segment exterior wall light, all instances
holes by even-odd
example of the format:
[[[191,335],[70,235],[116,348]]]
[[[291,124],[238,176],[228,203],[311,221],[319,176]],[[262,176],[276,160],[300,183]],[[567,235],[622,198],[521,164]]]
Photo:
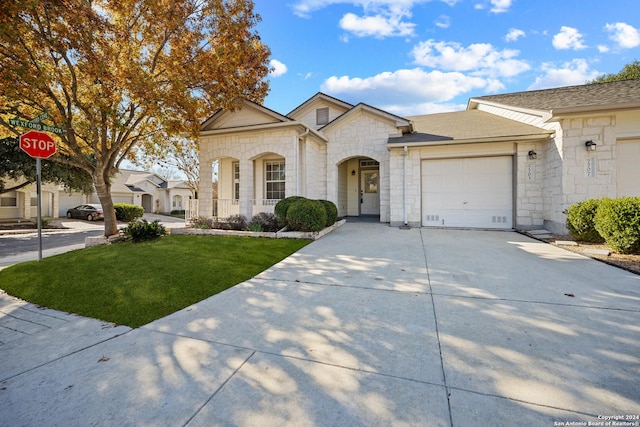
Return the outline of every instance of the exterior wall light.
[[[537,154],[534,150],[530,150],[528,153],[528,156],[529,160],[533,160],[537,159]]]
[[[353,171],[352,169],[351,176],[355,176],[356,174],[355,168]]]
[[[587,151],[596,151],[596,143],[590,140],[585,142],[585,146]]]

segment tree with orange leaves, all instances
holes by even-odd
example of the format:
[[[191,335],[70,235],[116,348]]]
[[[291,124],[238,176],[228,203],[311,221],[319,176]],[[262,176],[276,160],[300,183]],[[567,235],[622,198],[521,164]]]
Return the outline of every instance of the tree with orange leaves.
[[[262,43],[254,28],[259,20],[251,0],[36,0],[28,1],[8,0],[0,11],[0,84],[3,90],[0,100],[0,124],[5,135],[17,135],[22,132],[9,124],[8,118],[27,120],[48,111],[48,124],[64,128],[65,132],[59,135],[58,160],[89,172],[105,213],[105,236],[116,234],[117,226],[111,194],[111,179],[124,159],[134,157],[138,148],[146,144],[161,145],[176,135],[197,135],[201,121],[218,108],[233,108],[240,98],[261,102],[268,90],[267,82],[269,49]]]

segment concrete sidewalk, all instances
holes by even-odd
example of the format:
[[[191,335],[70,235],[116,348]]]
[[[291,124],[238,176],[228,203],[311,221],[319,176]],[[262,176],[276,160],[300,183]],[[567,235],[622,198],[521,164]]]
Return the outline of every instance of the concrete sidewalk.
[[[39,308],[0,295],[0,313],[32,328],[21,335],[0,333],[0,425],[66,425],[250,426],[527,425],[558,425],[572,421],[597,422],[604,416],[640,414],[640,277],[515,233],[416,229],[401,230],[380,224],[349,223],[248,281],[167,317],[135,330]]]

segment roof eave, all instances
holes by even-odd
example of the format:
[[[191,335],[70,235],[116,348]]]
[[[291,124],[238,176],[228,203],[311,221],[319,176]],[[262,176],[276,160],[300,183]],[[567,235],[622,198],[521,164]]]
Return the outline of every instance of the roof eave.
[[[546,121],[550,122],[557,121],[561,119],[576,116],[583,115],[591,113],[596,114],[604,112],[613,112],[640,109],[640,102],[629,102],[631,103],[626,103],[618,104],[620,103],[594,106],[572,107],[555,109],[551,111],[551,117]]]
[[[422,147],[444,145],[457,145],[494,142],[524,142],[545,141],[552,137],[555,133],[555,131],[550,131],[536,134],[504,136],[496,137],[470,138],[443,140],[408,142],[404,143],[400,142],[387,142],[387,149],[401,149],[405,147]]]
[[[303,132],[308,132],[324,142],[328,142],[328,139],[323,135],[307,125],[305,123],[297,121],[291,121],[289,122],[283,122],[262,124],[245,126],[240,127],[226,128],[204,131],[200,133],[200,137],[207,136],[212,136],[224,134],[252,132],[264,130],[269,130],[288,127],[297,127],[303,130]]]
[[[467,111],[477,109],[478,105],[482,104],[494,107],[522,113],[535,116],[541,117],[545,121],[549,120],[552,116],[551,110],[540,109],[536,109],[520,107],[508,104],[501,103],[488,101],[475,98],[471,98],[468,103]]]

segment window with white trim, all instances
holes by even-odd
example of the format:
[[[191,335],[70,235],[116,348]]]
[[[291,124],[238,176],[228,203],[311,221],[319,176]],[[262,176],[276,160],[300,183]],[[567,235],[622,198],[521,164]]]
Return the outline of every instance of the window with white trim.
[[[182,196],[178,195],[174,195],[173,198],[172,203],[172,207],[178,209],[182,209]]]
[[[266,187],[265,191],[266,199],[280,200],[285,198],[285,160],[279,160],[277,161],[265,161],[265,179]]]
[[[330,108],[326,107],[324,108],[320,108],[316,109],[316,125],[325,125],[330,122],[329,121],[329,109]]]
[[[17,207],[17,193],[15,192],[10,192],[3,194],[0,198],[0,207]]]
[[[233,199],[235,200],[239,200],[240,196],[240,171],[239,162],[234,162],[233,165]]]

